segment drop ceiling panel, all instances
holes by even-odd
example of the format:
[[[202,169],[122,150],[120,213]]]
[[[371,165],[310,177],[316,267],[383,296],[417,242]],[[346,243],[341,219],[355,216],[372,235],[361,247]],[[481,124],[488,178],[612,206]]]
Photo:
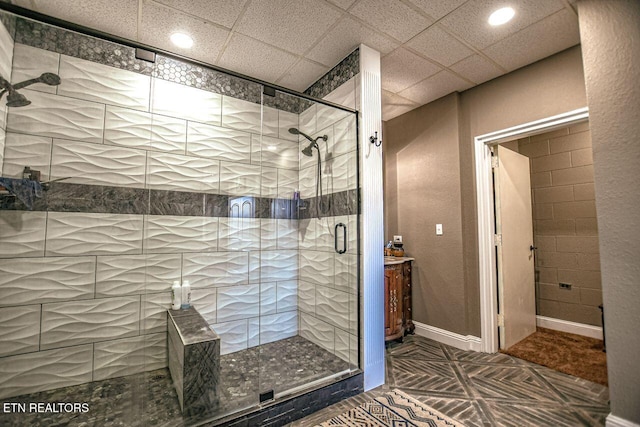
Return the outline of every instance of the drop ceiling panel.
[[[466,58],[450,67],[449,68],[460,75],[477,84],[482,83],[504,74],[504,70],[500,68],[490,61],[479,55],[475,54]]]
[[[26,2],[20,5],[48,15],[129,39],[136,40],[138,0],[94,0],[90,2],[83,0],[68,0],[62,1],[40,0],[32,0],[33,8]]]
[[[403,48],[399,48],[383,58],[381,62],[382,89],[396,93],[440,71],[440,67],[426,60]]]
[[[349,12],[373,27],[393,37],[403,43],[407,41],[433,23],[433,20],[427,18],[419,14],[414,10],[399,0],[360,0]]]
[[[303,54],[344,14],[328,4],[314,0],[280,0],[278,1],[253,1],[248,8],[236,27],[237,31],[253,38],[297,54]]]
[[[462,4],[468,0],[408,0],[424,12],[430,16],[435,19],[439,19],[454,10]]]
[[[385,121],[389,120],[403,114],[416,108],[421,105],[417,103],[390,92],[383,90],[382,93],[382,119]]]
[[[308,87],[316,81],[329,70],[329,68],[307,60],[302,59],[297,63],[282,77],[276,82],[279,85],[302,92]]]
[[[497,9],[506,5],[505,0],[471,0],[442,19],[440,23],[449,30],[458,35],[473,46],[479,49],[483,49],[516,32],[556,12],[564,7],[564,2],[560,0],[512,0],[507,4],[515,9],[516,13],[513,19],[504,25],[493,27],[487,21],[491,13]]]
[[[176,9],[226,27],[230,29],[240,14],[247,0],[236,0],[232,1],[224,0],[191,0],[187,1],[181,0],[154,0],[158,2]]]
[[[409,41],[406,45],[418,52],[446,66],[453,64],[470,55],[474,52],[441,28],[437,24],[430,27]]]
[[[400,92],[399,95],[409,99],[421,105],[425,104],[455,91],[464,91],[474,85],[456,76],[448,71],[444,70],[415,85]]]
[[[209,63],[214,64],[228,36],[229,32],[212,24],[178,12],[165,6],[152,2],[143,2],[142,9],[142,18],[140,26],[140,42],[169,51]],[[170,40],[170,35],[174,32],[183,32],[188,34],[193,38],[195,49],[186,49],[177,47]]]
[[[286,72],[293,64],[296,60],[296,56],[240,34],[234,33],[218,64],[222,67],[250,76],[270,82],[274,82]]]
[[[325,38],[324,38],[305,56],[310,59],[328,66],[333,67],[362,43],[378,51],[383,55],[387,54],[400,45],[389,38],[373,30],[348,16],[344,16],[340,21]]]
[[[576,15],[565,9],[532,25],[484,50],[485,54],[510,71],[514,70],[573,46],[580,42],[579,36],[578,21]],[[532,40],[537,41],[532,44]]]

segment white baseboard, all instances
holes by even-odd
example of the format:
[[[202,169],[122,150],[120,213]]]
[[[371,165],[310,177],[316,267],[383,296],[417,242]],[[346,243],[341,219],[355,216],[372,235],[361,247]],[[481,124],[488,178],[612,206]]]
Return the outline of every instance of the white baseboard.
[[[465,336],[442,329],[414,321],[415,329],[416,334],[439,342],[445,344],[464,350],[481,351],[481,338],[469,335]]]
[[[549,329],[585,336],[602,340],[603,338],[603,331],[601,327],[552,318],[541,316],[536,316],[537,322],[537,326]]]
[[[606,427],[640,427],[640,424],[635,423],[619,417],[612,415],[614,414],[609,414],[606,419]]]

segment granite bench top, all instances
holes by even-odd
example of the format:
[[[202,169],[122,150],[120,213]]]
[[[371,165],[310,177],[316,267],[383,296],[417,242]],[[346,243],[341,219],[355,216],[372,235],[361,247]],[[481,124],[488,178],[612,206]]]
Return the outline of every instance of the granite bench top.
[[[195,308],[191,307],[187,309],[173,310],[168,310],[168,315],[173,321],[184,345],[192,344],[216,340],[220,339],[218,335],[211,329],[205,320]]]

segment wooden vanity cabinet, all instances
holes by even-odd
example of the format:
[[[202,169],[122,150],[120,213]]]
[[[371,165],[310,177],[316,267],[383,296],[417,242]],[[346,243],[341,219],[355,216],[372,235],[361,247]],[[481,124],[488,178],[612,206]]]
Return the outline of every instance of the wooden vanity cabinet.
[[[403,288],[402,265],[391,265],[385,267],[385,277],[384,281],[385,289],[385,340],[391,340],[403,337],[404,335],[402,301],[403,303]]]
[[[385,341],[401,339],[408,333],[413,334],[415,327],[412,321],[411,280],[411,261],[405,261],[404,263],[387,265],[385,267],[385,276],[384,280],[385,292]]]

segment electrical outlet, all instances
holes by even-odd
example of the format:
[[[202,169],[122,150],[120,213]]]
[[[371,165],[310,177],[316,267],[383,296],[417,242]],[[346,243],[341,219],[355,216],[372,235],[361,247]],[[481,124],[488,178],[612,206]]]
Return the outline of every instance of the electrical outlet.
[[[559,283],[559,287],[562,289],[572,290],[571,289],[572,285],[568,283]]]
[[[403,240],[402,235],[394,235],[393,237],[393,241],[394,243],[398,243],[402,244],[403,242]]]
[[[443,225],[441,224],[436,224],[436,235],[443,235]]]

